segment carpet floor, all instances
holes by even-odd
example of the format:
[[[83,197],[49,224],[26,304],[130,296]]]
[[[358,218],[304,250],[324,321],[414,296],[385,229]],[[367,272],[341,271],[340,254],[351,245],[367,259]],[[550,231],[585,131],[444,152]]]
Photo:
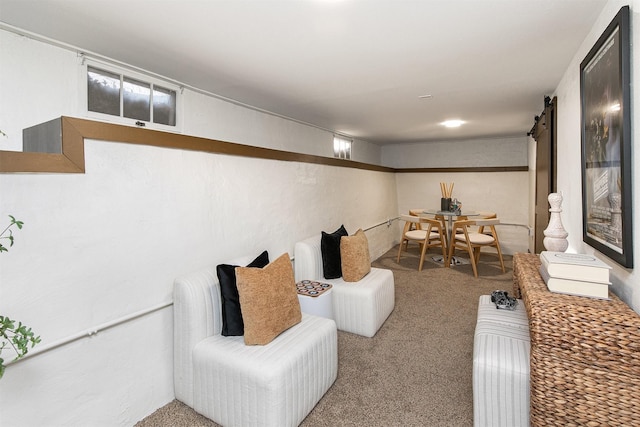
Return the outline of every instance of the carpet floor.
[[[339,371],[337,380],[302,423],[302,427],[366,426],[370,427],[411,426],[449,427],[473,425],[472,365],[473,339],[479,296],[488,294],[497,289],[512,291],[512,257],[504,256],[506,273],[502,273],[497,256],[489,254],[481,256],[478,279],[474,278],[471,265],[466,262],[451,268],[446,268],[432,260],[431,254],[426,258],[422,272],[417,271],[419,255],[415,244],[397,261],[397,246],[374,262],[374,266],[394,270],[396,300],[394,310],[374,337],[367,338],[338,330]],[[173,401],[137,423],[136,427],[211,427],[219,425],[200,415],[179,401]]]

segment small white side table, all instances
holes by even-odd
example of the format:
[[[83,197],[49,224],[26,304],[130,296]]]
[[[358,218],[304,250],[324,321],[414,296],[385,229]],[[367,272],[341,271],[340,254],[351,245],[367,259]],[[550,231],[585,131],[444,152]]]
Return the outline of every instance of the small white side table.
[[[333,319],[332,290],[332,285],[310,280],[304,280],[297,283],[298,291],[298,297],[301,309],[302,312],[313,315],[326,318]],[[315,286],[315,289],[306,290],[304,289],[310,286]]]

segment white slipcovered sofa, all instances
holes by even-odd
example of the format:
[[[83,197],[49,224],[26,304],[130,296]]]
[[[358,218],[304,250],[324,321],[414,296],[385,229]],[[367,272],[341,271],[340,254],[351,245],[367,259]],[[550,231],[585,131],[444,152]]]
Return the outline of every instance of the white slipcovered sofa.
[[[337,378],[337,329],[333,320],[302,313],[302,321],[284,332],[265,346],[246,346],[242,336],[222,336],[221,295],[215,265],[205,269],[177,278],[174,284],[174,385],[176,398],[191,407],[197,412],[226,427],[239,426],[297,426],[309,413]],[[247,257],[228,262],[234,265],[247,265],[253,258]]]
[[[321,247],[321,233],[315,236],[296,243],[294,249],[295,280],[299,281],[307,279],[333,284],[332,292],[333,314],[338,329],[344,331],[368,337],[373,337],[383,324],[395,307],[395,289],[393,273],[389,270],[372,267],[370,272],[358,282],[345,282],[342,278],[332,279],[325,279],[323,275],[323,265]]]

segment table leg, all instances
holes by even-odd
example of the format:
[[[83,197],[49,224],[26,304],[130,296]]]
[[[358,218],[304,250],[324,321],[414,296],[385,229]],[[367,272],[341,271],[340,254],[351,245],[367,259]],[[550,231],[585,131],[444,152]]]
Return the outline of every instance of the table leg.
[[[449,252],[450,244],[454,244],[454,240],[455,236],[453,234],[453,215],[447,215],[446,230],[445,229],[446,251],[447,255]],[[440,256],[434,256],[433,259],[436,262],[441,262],[443,263],[447,261],[444,259]],[[450,262],[450,266],[455,266],[458,262],[455,256],[453,256]]]

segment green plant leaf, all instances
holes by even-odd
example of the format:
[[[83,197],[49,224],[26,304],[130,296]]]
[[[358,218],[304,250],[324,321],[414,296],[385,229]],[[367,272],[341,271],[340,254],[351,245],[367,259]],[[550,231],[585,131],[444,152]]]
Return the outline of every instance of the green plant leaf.
[[[5,316],[0,316],[0,354],[6,348],[14,351],[16,355],[13,360],[19,359],[28,353],[29,348],[33,348],[36,344],[40,343],[40,337],[35,335],[32,329],[21,323],[13,320]],[[20,230],[23,226],[23,222],[15,219],[12,215],[9,215],[11,221],[9,225],[0,232],[0,239],[4,239],[9,240],[9,247],[13,246],[14,238],[11,227],[15,225]],[[0,379],[4,374],[6,367],[4,363],[4,359],[0,357]],[[0,244],[0,253],[8,251],[7,247]]]
[[[24,222],[17,220],[13,215],[9,215],[11,221],[9,225],[4,228],[0,234],[0,239],[4,239],[9,240],[9,247],[12,247],[14,243],[14,237],[12,232],[11,227],[15,225],[18,229],[22,229]],[[0,253],[9,251],[6,246],[0,245]]]

